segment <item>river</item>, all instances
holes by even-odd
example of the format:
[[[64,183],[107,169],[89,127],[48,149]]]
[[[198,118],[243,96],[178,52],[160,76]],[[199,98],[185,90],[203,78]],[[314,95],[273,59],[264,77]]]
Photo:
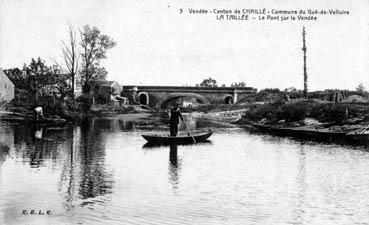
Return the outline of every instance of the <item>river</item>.
[[[39,128],[4,123],[0,121],[0,224],[171,224],[369,224],[369,153],[365,147],[318,143],[255,133],[239,127],[199,120],[190,115],[186,115],[186,121],[192,131],[200,131],[212,128],[216,130],[209,143],[181,146],[145,147],[145,141],[140,135],[146,133],[167,133],[166,116],[150,115],[123,115],[118,117],[94,119],[88,123],[67,126],[63,128]]]

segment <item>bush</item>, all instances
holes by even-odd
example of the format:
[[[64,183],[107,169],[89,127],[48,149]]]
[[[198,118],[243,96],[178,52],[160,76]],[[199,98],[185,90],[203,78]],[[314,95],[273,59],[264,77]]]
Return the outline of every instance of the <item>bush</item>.
[[[76,100],[79,104],[78,108],[87,114],[90,109],[92,104],[93,104],[93,99],[92,95],[86,94],[82,94],[84,95],[79,96]]]
[[[311,105],[307,103],[302,102],[298,102],[294,104],[287,104],[284,106],[278,111],[276,116],[278,120],[286,120],[286,122],[292,122],[301,120],[307,117],[309,114],[311,110]]]
[[[274,122],[278,120],[277,115],[279,112],[282,106],[280,104],[266,103],[267,104],[259,105],[252,105],[250,109],[251,110],[246,111],[244,116],[243,116],[246,120],[253,121],[259,121],[265,118],[269,121],[270,121]]]
[[[345,119],[350,118],[364,118],[365,116],[369,116],[369,109],[368,105],[364,104],[323,103],[312,100],[305,100],[292,103],[284,104],[280,102],[271,103],[260,105],[255,105],[248,111],[244,114],[243,119],[245,121],[259,121],[263,119],[267,119],[269,123],[273,123],[283,119],[287,122],[294,122],[302,120],[308,117],[315,119],[322,122],[333,122],[342,123]]]

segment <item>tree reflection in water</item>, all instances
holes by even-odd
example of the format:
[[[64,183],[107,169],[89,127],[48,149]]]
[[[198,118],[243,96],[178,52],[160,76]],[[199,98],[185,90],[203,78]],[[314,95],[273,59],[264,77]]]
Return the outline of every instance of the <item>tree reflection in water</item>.
[[[14,145],[14,138],[13,131],[12,127],[1,123],[1,119],[0,121],[0,166],[9,156],[10,150]]]
[[[298,158],[298,162],[297,181],[297,203],[296,207],[295,218],[294,219],[297,224],[303,224],[304,222],[303,218],[305,205],[306,186],[306,156],[305,149],[303,144],[301,144],[299,150],[297,154]]]
[[[59,190],[64,194],[64,208],[68,211],[74,208],[77,201],[82,206],[88,206],[97,202],[96,198],[112,193],[113,181],[112,174],[107,171],[105,167],[105,142],[106,142],[98,128],[101,122],[96,123],[93,119],[90,121],[85,121],[78,127],[68,130],[68,138],[69,142],[66,149],[69,149],[67,159],[65,160],[62,172]],[[82,204],[79,200],[82,199]]]
[[[74,199],[79,196],[75,196],[75,192],[76,186],[75,188],[76,179],[78,179],[77,172],[76,160],[77,158],[76,153],[79,146],[78,140],[75,140],[80,138],[80,128],[78,127],[68,129],[67,140],[70,140],[67,144],[66,151],[68,148],[69,152],[67,154],[67,158],[65,161],[62,169],[61,180],[59,183],[59,191],[64,193],[65,202],[63,204],[64,208],[68,211],[74,208]],[[64,184],[65,186],[65,190],[63,190]]]
[[[107,194],[111,193],[113,182],[112,175],[106,172],[104,161],[105,159],[105,139],[101,135],[99,131],[99,124],[95,124],[95,120],[90,121],[86,121],[82,124],[81,128],[82,130],[80,139],[81,143],[80,152],[81,150],[80,156],[81,180],[79,184],[79,194],[82,199],[93,198],[98,196]]]
[[[1,142],[0,143],[0,165],[5,161],[9,153],[10,147],[7,145]]]
[[[49,166],[53,167],[62,164],[61,177],[58,186],[58,190],[63,196],[65,200],[63,205],[66,210],[71,210],[79,199],[89,199],[91,200],[80,203],[84,206],[94,202],[90,198],[94,198],[108,194],[112,192],[113,182],[112,174],[107,171],[105,165],[105,146],[106,142],[105,138],[102,134],[100,127],[107,127],[108,129],[112,127],[111,121],[97,120],[91,120],[85,121],[79,126],[69,126],[62,128],[53,128],[21,125],[13,127],[14,151],[17,156],[25,159],[29,159],[30,167],[35,169],[40,167]],[[1,147],[0,159],[4,161],[9,154],[9,147]]]

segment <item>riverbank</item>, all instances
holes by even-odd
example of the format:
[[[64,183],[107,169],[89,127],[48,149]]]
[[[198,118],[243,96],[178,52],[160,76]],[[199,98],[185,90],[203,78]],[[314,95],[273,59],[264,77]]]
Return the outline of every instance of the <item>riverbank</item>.
[[[196,118],[200,118],[202,119],[215,121],[227,123],[233,123],[239,120],[246,111],[249,110],[249,104],[234,104],[230,105],[226,104],[220,104],[216,105],[201,105],[197,107],[186,107],[182,109],[182,112],[192,113]]]
[[[240,120],[241,118],[245,113],[248,109],[249,108],[245,108],[243,109],[235,110],[231,110],[212,112],[194,112],[191,114],[197,118],[200,118],[205,120],[209,120],[221,122],[230,123],[234,123]]]
[[[257,123],[271,125],[292,126],[299,126],[308,125],[314,123],[331,123],[340,126],[362,126],[369,121],[369,103],[336,103],[311,99],[307,100],[303,99],[297,99],[289,102],[281,100],[276,100],[272,102],[260,103],[249,103],[229,105],[202,105],[195,107],[186,107],[182,108],[182,112],[192,114],[198,118],[232,124],[243,125],[249,125],[253,123]],[[155,113],[159,111],[144,105],[125,105],[121,106],[99,105],[92,105],[89,114],[90,117],[107,117],[128,114],[140,114]],[[15,122],[19,122],[23,120],[31,120],[34,116],[32,109],[23,107],[10,107],[2,108],[0,115],[1,119]],[[62,110],[60,114],[56,114],[45,110],[45,115],[50,121],[54,121],[55,123],[74,122],[82,120],[85,116],[83,112],[75,110]]]
[[[44,116],[38,120],[35,119],[34,110],[30,107],[18,107],[7,105],[9,106],[1,107],[0,112],[0,119],[4,121],[15,123],[32,122],[36,122],[39,124],[54,126],[60,126],[65,124],[69,122],[77,122],[81,121],[86,118],[85,113],[78,110],[56,110],[44,109]],[[138,105],[111,106],[108,105],[93,105],[90,109],[88,113],[87,117],[105,117],[114,116],[122,114],[137,114],[152,113],[156,111],[146,106]]]
[[[331,123],[337,126],[363,126],[369,121],[369,103],[336,103],[319,100],[309,99],[310,100],[301,99],[289,102],[279,100],[269,103],[257,105],[250,105],[250,110],[246,111],[245,113],[236,123],[240,125],[247,125],[255,123],[271,125],[292,126],[302,126],[317,123]]]
[[[125,114],[144,113],[151,113],[156,112],[155,110],[147,106],[143,105],[124,105],[120,106],[104,105],[93,105],[90,110],[90,114],[93,116],[112,116],[121,114]]]
[[[25,124],[33,123],[37,123],[37,125],[56,126],[60,126],[65,125],[68,121],[67,119],[55,114],[45,115],[43,117],[39,117],[39,119],[35,119],[35,117],[34,113],[31,109],[27,108],[19,107],[2,107],[0,110],[0,120],[5,121],[12,123],[27,123]]]

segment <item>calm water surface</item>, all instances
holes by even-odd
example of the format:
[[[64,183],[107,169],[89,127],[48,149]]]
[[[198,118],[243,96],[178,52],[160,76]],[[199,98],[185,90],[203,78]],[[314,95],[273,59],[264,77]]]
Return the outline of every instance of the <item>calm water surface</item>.
[[[155,116],[137,118],[133,115],[112,118],[95,119],[88,124],[69,126],[61,129],[49,128],[37,129],[30,126],[23,126],[0,123],[0,224],[177,224],[369,224],[369,152],[363,147],[343,146],[310,142],[303,142],[287,138],[251,133],[245,129],[200,121],[187,115],[188,125],[194,130],[206,130],[210,127],[216,127],[216,133],[210,138],[211,142],[197,145],[157,147],[145,147],[141,133],[167,133],[166,118]],[[52,215],[21,215],[24,210],[46,213],[49,209]]]

